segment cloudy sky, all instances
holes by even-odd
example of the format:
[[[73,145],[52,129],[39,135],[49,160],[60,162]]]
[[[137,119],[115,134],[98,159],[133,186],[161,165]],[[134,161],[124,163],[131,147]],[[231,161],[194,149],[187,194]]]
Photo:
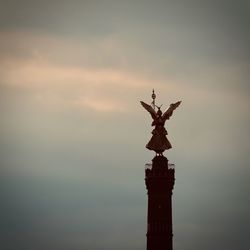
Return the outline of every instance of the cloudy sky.
[[[128,250],[144,250],[146,246],[146,235],[147,196],[144,181],[144,164],[152,160],[154,153],[144,148],[150,138],[151,118],[139,104],[140,99],[150,103],[152,88],[156,91],[158,104],[162,104],[165,110],[171,102],[182,100],[182,104],[166,124],[173,149],[167,152],[168,159],[176,165],[176,180],[173,199],[174,249],[179,250],[230,250],[250,248],[249,233],[250,229],[249,166],[250,54],[249,50],[250,38],[250,2],[246,0],[197,1],[193,0],[137,1],[33,0],[0,0],[0,110],[1,114],[0,133],[0,157],[1,161],[0,176],[0,248],[4,250]]]

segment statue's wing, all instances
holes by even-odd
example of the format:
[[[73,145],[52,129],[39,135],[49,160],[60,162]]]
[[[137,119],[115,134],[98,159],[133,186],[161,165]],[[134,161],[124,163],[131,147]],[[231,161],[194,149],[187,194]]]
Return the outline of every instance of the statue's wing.
[[[164,121],[168,119],[172,116],[174,110],[180,105],[181,101],[178,101],[178,102],[171,104],[170,105],[170,106],[165,112],[162,117],[163,117]]]
[[[142,101],[140,101],[140,102],[145,109],[150,113],[153,119],[155,119],[157,116],[155,111],[151,105],[149,105]]]

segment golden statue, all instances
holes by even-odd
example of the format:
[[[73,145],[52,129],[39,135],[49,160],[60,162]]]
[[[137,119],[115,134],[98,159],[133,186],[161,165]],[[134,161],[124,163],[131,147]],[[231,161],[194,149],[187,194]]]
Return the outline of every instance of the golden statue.
[[[146,146],[149,150],[154,150],[158,155],[162,155],[162,153],[166,150],[170,149],[172,147],[169,141],[166,136],[168,134],[167,131],[164,126],[165,125],[165,121],[169,119],[172,115],[174,110],[180,105],[181,101],[175,102],[177,103],[170,104],[170,107],[166,110],[164,114],[162,114],[161,107],[159,107],[155,104],[155,100],[156,96],[153,89],[152,97],[153,99],[152,106],[142,101],[140,102],[145,109],[150,113],[153,119],[153,121],[151,125],[155,127],[152,132],[152,136],[150,140]],[[155,111],[155,107],[159,108],[158,109],[157,112]]]

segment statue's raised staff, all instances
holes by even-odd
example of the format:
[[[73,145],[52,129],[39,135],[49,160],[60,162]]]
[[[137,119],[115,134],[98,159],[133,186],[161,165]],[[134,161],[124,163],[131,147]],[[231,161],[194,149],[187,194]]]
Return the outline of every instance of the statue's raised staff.
[[[153,121],[151,125],[156,127],[152,130],[152,136],[150,140],[146,146],[149,150],[154,150],[158,155],[162,155],[162,153],[166,150],[170,149],[172,147],[169,141],[166,136],[168,134],[167,131],[164,126],[167,119],[168,120],[172,115],[174,110],[180,105],[181,101],[175,102],[177,103],[170,104],[170,106],[162,115],[161,106],[159,108],[155,103],[155,99],[156,97],[153,89],[153,93],[152,96],[153,100],[152,105],[146,104],[145,102],[141,101],[142,106],[150,113],[153,119]],[[155,109],[156,108],[159,110],[155,111]]]

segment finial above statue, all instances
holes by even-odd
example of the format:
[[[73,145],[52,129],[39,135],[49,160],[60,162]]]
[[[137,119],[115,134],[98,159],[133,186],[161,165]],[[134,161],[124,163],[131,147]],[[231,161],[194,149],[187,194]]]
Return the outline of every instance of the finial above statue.
[[[153,121],[151,125],[155,127],[152,132],[152,136],[150,140],[146,146],[149,150],[153,150],[155,151],[157,155],[162,155],[162,153],[166,150],[170,149],[172,147],[166,136],[168,134],[164,126],[165,125],[165,121],[169,119],[172,115],[174,110],[180,105],[181,101],[175,102],[177,103],[170,104],[170,107],[166,110],[164,114],[162,114],[161,108],[162,104],[159,108],[155,103],[156,96],[153,89],[152,97],[153,101],[152,102],[152,106],[142,101],[140,102],[145,109],[150,113],[153,119]],[[157,112],[155,111],[155,107],[157,107]]]

